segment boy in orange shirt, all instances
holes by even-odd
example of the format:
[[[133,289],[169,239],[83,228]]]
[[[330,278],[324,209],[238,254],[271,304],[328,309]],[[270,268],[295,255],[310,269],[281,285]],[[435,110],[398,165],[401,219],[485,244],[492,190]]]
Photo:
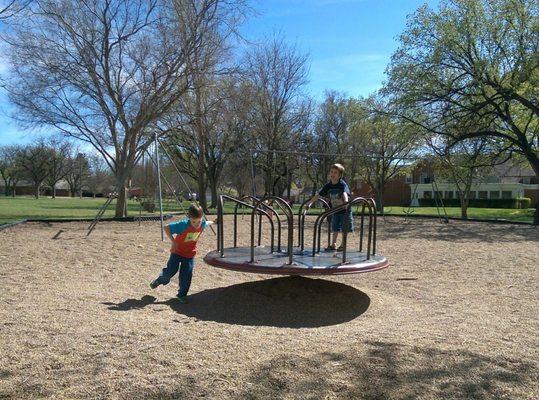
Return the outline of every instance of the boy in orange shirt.
[[[164,229],[165,233],[172,243],[170,257],[165,268],[163,269],[158,277],[150,283],[150,287],[154,289],[161,285],[167,285],[172,277],[179,271],[179,290],[177,296],[180,302],[186,303],[186,297],[191,283],[194,265],[194,258],[196,254],[196,247],[199,237],[206,227],[212,224],[212,221],[203,220],[203,209],[198,205],[193,203],[189,208],[188,213],[188,217],[180,221],[169,224]]]

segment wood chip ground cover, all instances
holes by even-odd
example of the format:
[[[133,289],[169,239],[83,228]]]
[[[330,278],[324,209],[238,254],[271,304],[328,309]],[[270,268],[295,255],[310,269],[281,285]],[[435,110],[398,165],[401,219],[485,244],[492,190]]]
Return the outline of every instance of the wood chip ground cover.
[[[355,398],[435,399],[440,398],[502,398],[539,399],[538,336],[539,230],[535,227],[456,222],[441,224],[435,221],[387,218],[379,223],[379,251],[390,260],[390,268],[378,272],[318,279],[263,276],[215,269],[202,263],[203,254],[215,248],[216,239],[209,230],[200,242],[189,304],[176,302],[177,280],[152,292],[148,285],[166,261],[169,245],[160,241],[158,223],[103,223],[86,239],[86,223],[45,224],[31,223],[0,231],[0,398],[163,399],[233,398],[237,399],[282,398],[328,399]],[[247,245],[249,229],[246,218],[240,222],[240,241]],[[231,218],[227,216],[227,243],[231,242]]]

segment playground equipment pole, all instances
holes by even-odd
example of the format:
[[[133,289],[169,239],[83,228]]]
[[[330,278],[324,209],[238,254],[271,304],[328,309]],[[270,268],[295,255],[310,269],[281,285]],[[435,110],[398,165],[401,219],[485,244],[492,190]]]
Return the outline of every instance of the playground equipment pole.
[[[160,216],[161,236],[163,242],[164,238],[163,215],[162,195],[161,176],[160,163],[159,156],[159,146],[158,142],[157,133],[154,134],[154,139],[156,163],[157,170],[158,184],[158,192],[160,212]]]
[[[255,175],[254,162],[254,152],[251,148],[250,155],[251,172],[252,188],[252,196],[255,197],[256,197]]]

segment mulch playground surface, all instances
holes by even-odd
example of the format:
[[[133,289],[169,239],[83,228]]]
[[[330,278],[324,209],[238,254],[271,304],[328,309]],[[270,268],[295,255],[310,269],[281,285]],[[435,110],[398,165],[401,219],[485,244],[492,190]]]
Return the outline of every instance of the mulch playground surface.
[[[176,301],[177,277],[169,285],[152,291],[148,285],[161,269],[168,256],[169,244],[160,240],[158,222],[128,223],[104,222],[86,239],[86,223],[28,223],[0,231],[0,398],[131,399],[274,399],[278,398],[323,399],[425,399],[454,398],[538,399],[539,395],[539,228],[527,226],[456,222],[441,224],[435,220],[380,218],[378,250],[390,260],[389,269],[356,275],[313,278],[268,276],[220,270],[203,264],[202,257],[216,246],[215,236],[208,230],[201,239],[188,305]],[[247,218],[240,223],[240,242],[247,244],[249,228]],[[226,233],[231,236],[231,217],[226,216]]]

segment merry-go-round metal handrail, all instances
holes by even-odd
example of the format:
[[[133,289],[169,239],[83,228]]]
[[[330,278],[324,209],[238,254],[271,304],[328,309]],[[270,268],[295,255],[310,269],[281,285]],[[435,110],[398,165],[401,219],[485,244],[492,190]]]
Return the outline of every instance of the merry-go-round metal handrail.
[[[258,201],[255,206],[251,214],[251,235],[250,262],[254,263],[255,254],[254,245],[254,228],[255,216],[256,212],[261,206],[265,206],[263,203],[268,200],[275,200],[287,218],[287,228],[288,232],[287,249],[287,253],[289,260],[289,265],[293,264],[293,225],[294,215],[290,206],[285,200],[277,196],[266,196]],[[272,243],[273,241],[273,232],[272,234]],[[273,245],[271,250],[273,253]]]
[[[245,207],[251,209],[251,231],[250,262],[254,264],[255,248],[255,215],[264,215],[268,218],[271,228],[271,251],[273,254],[275,247],[275,226],[272,215],[276,215],[278,223],[278,235],[280,244],[282,224],[278,212],[272,207],[267,204],[267,200],[273,200],[283,212],[287,219],[288,236],[287,247],[288,265],[293,264],[294,213],[286,200],[277,196],[270,196],[259,199],[253,196],[244,196],[241,200],[225,195],[220,195],[218,203],[217,249],[220,253],[220,257],[224,257],[224,226],[223,222],[224,210],[224,200],[235,202],[234,215],[234,247],[237,247],[237,212],[239,207]],[[321,249],[322,226],[324,221],[339,212],[352,212],[352,207],[362,205],[359,234],[359,253],[363,251],[365,231],[365,215],[369,216],[367,239],[366,259],[369,260],[376,252],[376,241],[377,215],[376,204],[372,198],[357,197],[347,203],[324,212],[317,217],[314,226],[312,255],[315,256]],[[305,217],[310,207],[306,207],[307,201],[300,206],[298,214],[299,246],[303,253],[304,247],[304,239]],[[347,262],[347,242],[349,221],[345,217],[343,229],[343,240],[342,265]],[[323,206],[329,207],[328,202],[323,199],[319,199]],[[245,199],[251,200],[255,205],[248,204]],[[328,227],[328,241],[330,238],[330,231]],[[262,227],[260,222],[259,235]],[[364,213],[366,208],[369,214]],[[259,238],[259,246],[261,239]]]
[[[265,211],[261,209],[258,209],[254,206],[227,195],[220,195],[219,197],[217,211],[218,215],[217,238],[217,249],[220,253],[220,257],[224,257],[224,234],[223,211],[223,203],[225,199],[241,205],[248,208],[253,209],[253,214],[256,210],[260,214],[265,215],[268,219],[270,223],[271,229],[271,250],[273,253],[274,247],[274,232],[275,228],[274,225],[273,220],[269,214]],[[237,224],[234,227],[234,243],[237,244]],[[251,227],[254,232],[253,226]]]
[[[369,221],[367,247],[367,260],[369,260],[371,256],[376,254],[376,235],[377,213],[376,204],[372,198],[366,198],[360,197],[349,202],[345,213],[350,212],[354,204],[362,204],[360,229],[359,252],[362,252],[363,248],[364,227],[365,207],[367,206],[369,210]],[[347,218],[344,219],[343,234],[343,247],[342,264],[346,263],[347,249],[348,226],[349,222]],[[372,253],[371,250],[371,243],[372,245]]]
[[[277,223],[277,250],[281,252],[281,220],[279,215],[276,210],[267,204],[263,204],[260,210],[271,212],[276,217]],[[244,195],[239,199],[240,201],[251,200],[253,207],[261,199],[251,195]],[[237,232],[237,217],[238,207],[242,205],[236,202],[234,210],[234,231]],[[258,245],[261,246],[262,228],[262,218],[259,218],[258,241]],[[237,248],[237,234],[234,237],[234,247]]]
[[[325,219],[334,214],[344,211],[345,213],[350,212],[352,206],[359,204],[363,204],[360,231],[360,253],[362,250],[364,233],[363,235],[364,228],[365,204],[369,211],[369,225],[367,245],[367,259],[370,259],[371,253],[371,245],[373,237],[373,220],[375,221],[376,215],[373,216],[373,209],[374,201],[370,199],[358,197],[349,202],[337,207],[331,209],[318,216],[315,222],[313,238],[313,246],[312,253],[313,257],[320,251],[321,245],[321,231],[322,223]],[[346,243],[343,234],[343,265],[346,261]],[[343,230],[347,235],[347,226],[343,226]],[[346,217],[344,222],[348,224]],[[374,230],[374,237],[376,236],[375,229]],[[375,250],[375,244],[372,249]],[[372,255],[375,254],[373,250]]]
[[[304,236],[305,218],[309,210],[316,202],[306,207],[305,206],[310,202],[310,198],[302,203],[298,212],[298,246],[302,252],[304,249]],[[323,198],[318,198],[316,201],[322,203],[324,209],[329,210],[331,207],[329,203]],[[330,231],[330,218],[328,218],[328,247],[329,245],[331,232]]]

